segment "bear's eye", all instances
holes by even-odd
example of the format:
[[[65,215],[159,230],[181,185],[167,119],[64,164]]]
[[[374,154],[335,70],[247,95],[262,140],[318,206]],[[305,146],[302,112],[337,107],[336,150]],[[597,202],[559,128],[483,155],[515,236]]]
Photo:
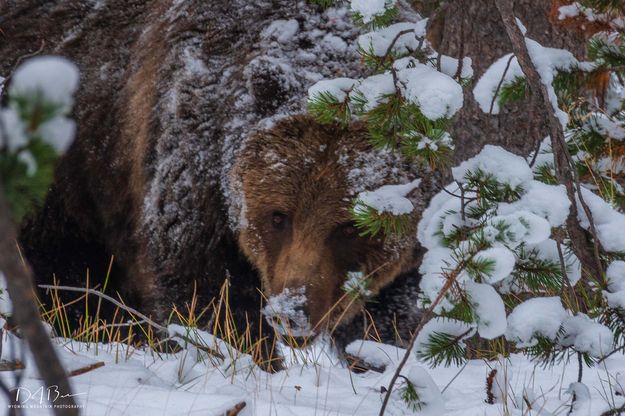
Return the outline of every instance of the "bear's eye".
[[[355,225],[354,223],[350,222],[351,223],[346,223],[339,226],[339,229],[342,236],[346,238],[353,238],[357,236],[358,234],[358,230]]]
[[[282,230],[284,227],[286,223],[286,214],[283,213],[278,211],[274,211],[272,214],[272,224],[273,228],[280,230]]]

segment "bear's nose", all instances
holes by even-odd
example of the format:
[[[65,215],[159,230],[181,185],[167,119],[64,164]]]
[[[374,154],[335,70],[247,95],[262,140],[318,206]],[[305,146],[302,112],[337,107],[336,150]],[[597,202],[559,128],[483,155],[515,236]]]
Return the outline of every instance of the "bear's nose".
[[[269,324],[281,335],[285,337],[308,337],[314,334],[312,330],[308,313],[304,305],[299,305],[288,310],[284,310],[277,312],[266,312],[266,317]]]
[[[298,288],[286,288],[280,293],[269,298],[263,311],[267,321],[282,338],[286,340],[293,338],[301,338],[314,337],[315,334],[312,329],[311,325],[309,312],[307,308],[307,299],[305,295],[305,286]]]

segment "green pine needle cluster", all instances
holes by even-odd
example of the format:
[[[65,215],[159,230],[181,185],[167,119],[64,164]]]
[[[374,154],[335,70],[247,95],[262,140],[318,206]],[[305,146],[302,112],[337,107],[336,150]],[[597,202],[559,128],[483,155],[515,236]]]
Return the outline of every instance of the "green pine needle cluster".
[[[42,205],[52,179],[55,165],[58,155],[54,148],[45,142],[39,132],[41,126],[45,123],[62,114],[64,110],[59,104],[48,102],[40,92],[34,94],[14,96],[9,96],[8,101],[12,108],[15,109],[25,129],[24,133],[27,137],[26,144],[16,149],[10,149],[6,144],[0,145],[0,181],[13,215],[13,220],[17,223],[33,208]],[[5,130],[9,127],[0,124],[0,128],[3,134],[9,133]]]
[[[412,412],[418,412],[422,410],[423,404],[416,389],[414,385],[411,381],[404,377],[404,384],[400,387],[399,391],[400,397],[402,400]]]
[[[347,125],[351,119],[351,111],[348,102],[345,101],[341,102],[329,92],[322,92],[317,94],[311,99],[308,100],[307,106],[308,112],[314,116],[319,122],[326,124],[337,122],[343,125]]]
[[[602,67],[622,72],[625,65],[625,44],[622,43],[625,39],[625,33],[621,33],[619,42],[608,42],[605,38],[598,36],[593,38],[589,41],[588,50],[589,58]]]
[[[369,29],[370,30],[374,30],[385,27],[389,25],[393,22],[397,15],[398,11],[396,7],[388,7],[383,14],[376,16],[371,20],[367,22],[363,21],[363,16],[358,13],[357,12],[353,14],[353,18],[356,23]]]
[[[528,87],[525,78],[517,76],[511,81],[502,85],[497,96],[498,104],[503,107],[511,103],[523,100],[526,96]]]
[[[326,9],[332,6],[336,3],[336,0],[308,0],[310,3],[315,4],[323,8],[324,9]]]
[[[367,236],[374,237],[380,234],[387,236],[400,235],[404,235],[407,228],[410,222],[410,215],[396,215],[386,212],[380,212],[360,200],[356,200],[352,209],[352,217],[357,228],[360,229],[360,236]]]
[[[520,288],[524,288],[533,293],[558,293],[562,288],[564,283],[560,264],[550,260],[539,258],[536,250],[529,250],[523,247],[518,252],[518,256],[515,269],[512,275],[515,285]]]
[[[36,171],[30,172],[28,166],[18,155],[5,149],[0,150],[0,178],[3,190],[8,201],[12,212],[14,221],[18,223],[32,208],[42,206],[52,178],[55,164],[58,156],[53,148],[38,138],[34,138],[22,151],[30,152],[37,165]]]
[[[450,334],[435,332],[429,335],[428,340],[424,343],[424,347],[417,355],[418,358],[432,367],[443,365],[447,367],[452,365],[459,366],[465,362],[466,358],[466,347],[460,338]]]
[[[622,11],[623,9],[623,5],[622,0],[579,0],[580,4],[586,7],[591,8],[600,13],[606,13]]]

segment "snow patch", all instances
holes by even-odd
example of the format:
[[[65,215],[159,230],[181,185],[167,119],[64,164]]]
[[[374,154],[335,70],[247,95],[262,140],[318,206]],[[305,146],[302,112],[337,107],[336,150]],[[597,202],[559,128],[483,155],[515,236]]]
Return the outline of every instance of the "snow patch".
[[[365,207],[370,207],[374,209],[379,213],[387,212],[393,215],[402,215],[411,213],[414,208],[412,202],[405,196],[419,186],[421,179],[416,179],[409,183],[398,185],[385,185],[373,191],[361,192],[358,196],[358,200],[366,206],[364,207],[357,205],[355,209],[366,209]]]
[[[580,313],[576,315],[566,318],[563,323],[564,336],[560,343],[564,347],[573,346],[577,352],[587,353],[593,357],[600,358],[612,351],[613,339],[613,335],[610,329],[603,325],[590,319],[587,315]]]
[[[426,65],[420,64],[415,64],[413,68],[408,68],[398,72],[397,76],[402,90],[402,94],[406,99],[419,107],[424,116],[432,120],[436,120],[442,118],[450,118],[459,111],[463,104],[463,94],[462,87],[453,78]]]
[[[479,170],[491,175],[499,182],[503,184],[507,184],[511,187],[523,186],[525,188],[533,179],[533,174],[531,169],[525,159],[521,157],[509,152],[498,146],[490,145],[486,145],[476,156],[461,163],[459,166],[452,168],[452,174],[454,179],[461,183],[466,183],[466,175],[470,172],[474,173]]]
[[[341,77],[329,80],[322,80],[317,82],[308,89],[308,98],[313,99],[317,98],[322,94],[330,94],[339,102],[343,102],[347,96],[347,95],[352,89],[356,81],[350,78]]]
[[[65,112],[69,111],[73,103],[73,95],[78,87],[79,73],[77,66],[71,62],[64,58],[53,56],[40,56],[29,59],[17,68],[12,77],[8,92],[12,96],[19,96],[36,97],[40,96],[45,100],[60,105]]]
[[[481,337],[487,339],[493,339],[503,335],[506,331],[507,325],[505,307],[502,298],[492,286],[482,283],[467,282],[465,287],[473,310],[476,316],[478,324],[478,332]]]
[[[516,261],[514,253],[505,247],[493,247],[479,252],[473,257],[477,261],[491,261],[494,265],[493,270],[487,273],[487,279],[485,279],[485,283],[493,284],[504,279],[510,275],[514,268]]]
[[[397,0],[351,0],[351,10],[357,13],[361,16],[364,23],[369,23],[377,17],[381,16],[389,9],[395,6]]]
[[[535,345],[538,342],[535,337],[539,335],[553,341],[557,338],[564,320],[568,317],[559,297],[541,297],[527,300],[515,307],[508,317],[508,327],[505,335],[507,340],[514,342],[520,347],[527,347]]]

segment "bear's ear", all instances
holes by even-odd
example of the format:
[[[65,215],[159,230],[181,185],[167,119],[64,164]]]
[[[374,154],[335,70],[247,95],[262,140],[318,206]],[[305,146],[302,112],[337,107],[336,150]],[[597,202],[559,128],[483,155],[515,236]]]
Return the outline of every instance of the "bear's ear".
[[[296,140],[299,139],[311,131],[317,129],[323,128],[322,125],[309,115],[303,114],[299,114],[283,118],[276,123],[274,127],[270,130],[272,134],[278,137],[282,137]]]

